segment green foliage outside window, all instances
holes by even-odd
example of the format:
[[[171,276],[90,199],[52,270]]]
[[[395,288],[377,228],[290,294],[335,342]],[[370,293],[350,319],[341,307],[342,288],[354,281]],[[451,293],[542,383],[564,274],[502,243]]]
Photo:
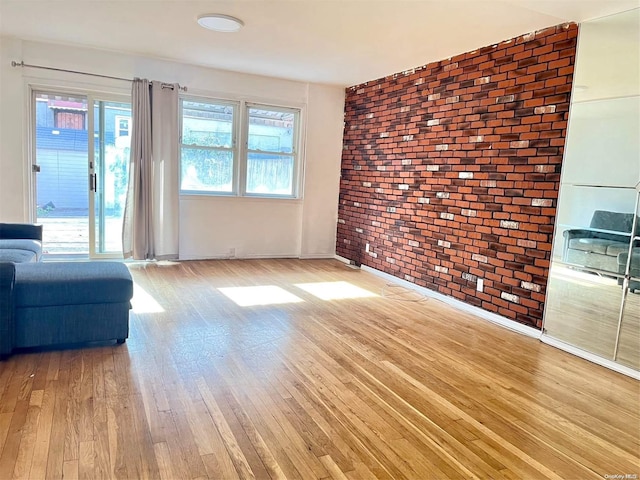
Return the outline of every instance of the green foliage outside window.
[[[230,132],[204,132],[185,129],[183,133],[181,157],[181,189],[186,190],[231,191],[233,182],[233,152],[229,149],[232,144]],[[214,150],[198,148],[198,146],[226,148],[223,150]]]

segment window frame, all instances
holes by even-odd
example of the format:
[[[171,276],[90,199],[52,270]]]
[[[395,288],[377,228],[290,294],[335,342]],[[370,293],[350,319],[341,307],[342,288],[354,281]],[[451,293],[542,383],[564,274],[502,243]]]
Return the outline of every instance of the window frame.
[[[241,196],[250,197],[292,199],[296,199],[300,198],[300,173],[301,127],[302,108],[271,105],[265,103],[251,102],[243,102],[244,109],[243,122],[243,144],[242,161],[243,165],[241,183]],[[267,110],[284,113],[290,113],[294,115],[294,120],[292,144],[292,154],[284,153],[249,149],[249,109],[258,109]],[[267,154],[275,154],[281,156],[290,156],[293,160],[292,179],[292,193],[287,195],[285,194],[271,194],[247,192],[248,157],[250,153]]]
[[[180,133],[179,144],[180,148],[179,165],[179,196],[201,196],[288,200],[298,200],[302,198],[302,177],[305,146],[303,140],[304,106],[281,105],[268,102],[240,99],[236,100],[188,95],[181,95],[179,105],[179,128]],[[192,145],[183,143],[184,102],[191,102],[218,105],[233,106],[232,135],[232,148],[218,147],[210,147],[196,144]],[[233,156],[233,178],[231,191],[190,190],[182,188],[182,154],[183,148],[231,151]],[[259,109],[294,114],[292,153],[284,153],[249,149],[249,109]],[[248,155],[251,153],[273,154],[292,157],[293,161],[292,182],[292,194],[251,193],[247,191]]]

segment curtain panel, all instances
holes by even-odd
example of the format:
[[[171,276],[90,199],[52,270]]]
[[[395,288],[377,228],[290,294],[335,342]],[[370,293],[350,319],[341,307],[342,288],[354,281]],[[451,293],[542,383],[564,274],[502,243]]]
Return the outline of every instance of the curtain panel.
[[[179,246],[179,193],[178,189],[179,175],[179,163],[178,84],[170,85],[155,81],[151,82],[145,79],[134,79],[132,87],[132,131],[129,172],[129,181],[123,221],[123,251],[124,257],[138,260],[178,258]]]

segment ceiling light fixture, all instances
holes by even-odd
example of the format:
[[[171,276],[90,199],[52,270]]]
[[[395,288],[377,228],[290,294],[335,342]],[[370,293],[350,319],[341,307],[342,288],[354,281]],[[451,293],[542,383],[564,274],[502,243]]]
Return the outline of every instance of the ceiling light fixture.
[[[214,31],[230,33],[239,31],[244,25],[242,21],[234,17],[221,14],[205,14],[199,16],[197,20],[199,25],[203,27]]]

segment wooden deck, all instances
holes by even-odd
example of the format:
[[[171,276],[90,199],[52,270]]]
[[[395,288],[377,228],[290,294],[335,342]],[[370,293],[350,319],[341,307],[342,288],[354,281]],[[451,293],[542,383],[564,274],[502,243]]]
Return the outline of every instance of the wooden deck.
[[[89,255],[89,221],[87,217],[39,217],[36,222],[43,225],[43,247],[45,255]],[[122,218],[106,218],[105,241],[106,248],[110,251],[122,252],[121,228]]]
[[[55,351],[21,353],[0,364],[0,478],[159,478],[251,478],[356,479],[379,478],[444,479],[453,478],[602,479],[609,475],[636,475],[640,473],[640,383],[529,338],[486,322],[438,302],[385,284],[382,279],[331,260],[233,260],[131,265],[136,287],[129,340],[122,346],[107,345]]]

